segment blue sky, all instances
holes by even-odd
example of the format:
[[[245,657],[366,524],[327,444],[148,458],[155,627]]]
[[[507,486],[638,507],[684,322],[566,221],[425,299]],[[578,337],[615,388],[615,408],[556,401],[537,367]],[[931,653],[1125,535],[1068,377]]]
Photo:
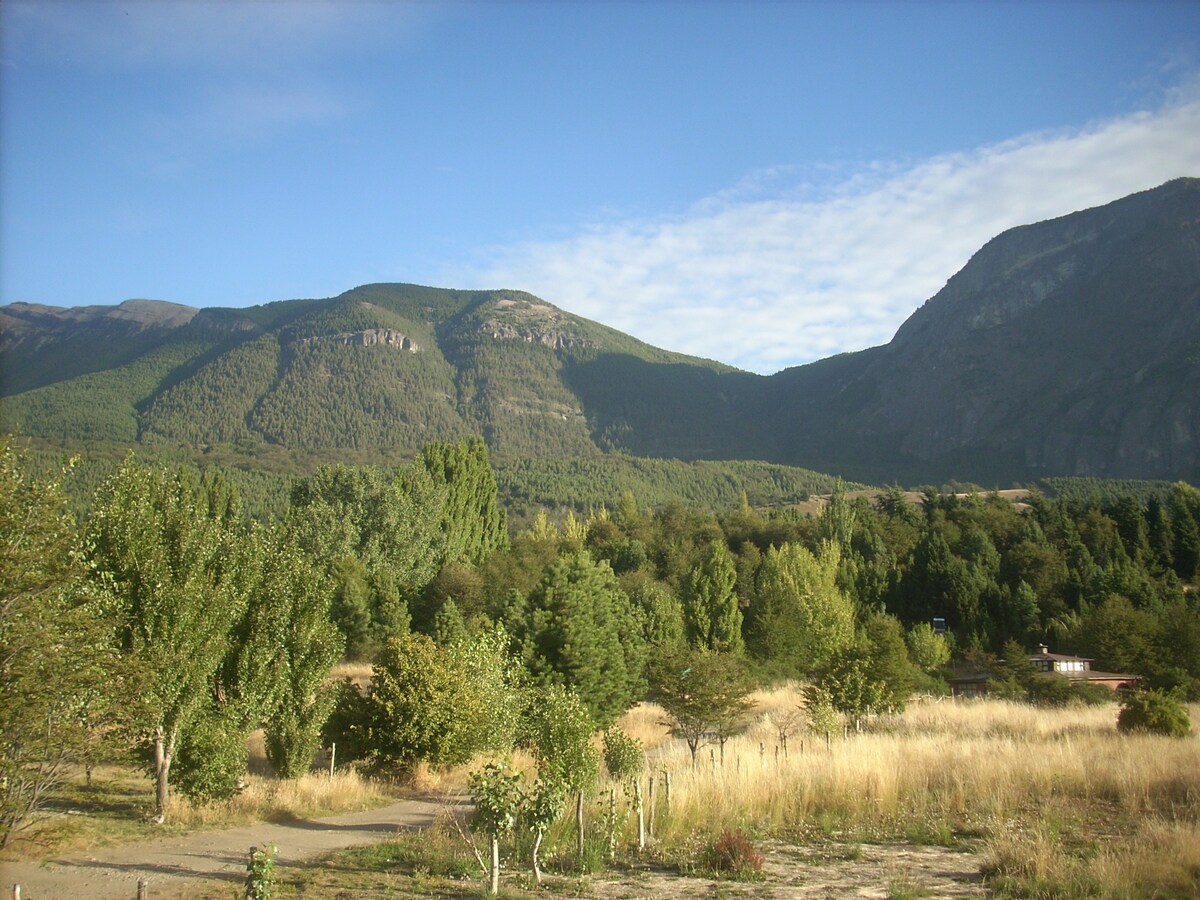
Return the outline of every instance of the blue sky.
[[[1009,227],[1100,204],[1182,175],[1200,176],[1200,2],[1015,2],[761,3],[572,2],[412,3],[3,0],[0,14],[0,303],[107,304],[144,296],[202,306],[242,306],[289,298],[331,296],[368,281],[403,281],[463,288],[516,287],[657,345],[764,372],[882,343],[989,238]]]

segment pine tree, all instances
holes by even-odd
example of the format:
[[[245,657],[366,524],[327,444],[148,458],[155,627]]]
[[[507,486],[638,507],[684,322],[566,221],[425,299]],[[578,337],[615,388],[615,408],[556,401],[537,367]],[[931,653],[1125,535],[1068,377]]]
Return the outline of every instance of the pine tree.
[[[607,562],[594,563],[587,551],[581,550],[564,556],[552,565],[528,597],[522,620],[508,623],[530,671],[541,683],[566,685],[577,692],[599,725],[608,726],[633,700],[642,680],[645,661],[645,644],[640,623]]]

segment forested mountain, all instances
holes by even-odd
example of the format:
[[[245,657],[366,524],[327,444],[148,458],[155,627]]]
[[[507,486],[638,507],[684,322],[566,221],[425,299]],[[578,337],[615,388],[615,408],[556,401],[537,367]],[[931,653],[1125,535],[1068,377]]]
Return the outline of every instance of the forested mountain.
[[[876,482],[966,479],[992,484],[1067,475],[1200,480],[1200,179],[1181,179],[1097,209],[1006,232],[989,243],[903,326],[888,345],[763,377],[655,348],[518,291],[460,291],[405,285],[368,285],[327,300],[293,300],[244,309],[195,309],[150,300],[71,310],[15,303],[0,311],[1,430],[54,441],[225,448],[266,458],[279,452],[350,452],[359,463],[410,458],[430,441],[456,441],[480,433],[500,466],[520,460],[587,460],[609,455],[704,460],[758,460],[811,468]]]

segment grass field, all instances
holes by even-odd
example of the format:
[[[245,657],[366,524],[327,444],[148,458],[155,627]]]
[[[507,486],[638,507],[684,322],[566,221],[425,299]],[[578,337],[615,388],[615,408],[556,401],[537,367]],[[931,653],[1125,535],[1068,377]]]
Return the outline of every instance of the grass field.
[[[801,695],[796,685],[756,694],[754,719],[743,734],[726,744],[723,764],[715,747],[705,747],[694,768],[686,747],[669,736],[661,709],[645,703],[628,712],[619,724],[648,748],[643,784],[654,829],[647,851],[636,853],[636,823],[620,791],[615,871],[654,870],[656,880],[639,882],[638,896],[681,896],[685,876],[704,876],[704,852],[724,829],[741,830],[776,862],[775,873],[748,895],[768,896],[783,859],[812,871],[813,859],[854,867],[879,855],[875,848],[924,848],[969,851],[979,887],[1002,897],[1184,898],[1200,896],[1200,739],[1118,734],[1115,705],[1047,710],[1000,701],[918,700],[902,714],[877,720],[863,733],[826,740],[796,729],[783,750],[778,725],[794,719]],[[343,854],[302,870],[280,871],[283,896],[473,896],[484,880],[466,843],[448,816],[439,828]],[[365,806],[380,802],[383,794],[363,778],[323,774],[289,784],[265,776],[252,779],[250,789],[225,805],[175,810],[175,831]],[[48,822],[39,836],[56,849],[162,834],[144,823],[151,800],[149,780],[119,768],[99,771],[93,788],[70,785],[62,801],[80,812]],[[565,815],[549,833],[542,855],[552,888],[539,896],[604,896],[607,841],[603,820],[610,785],[601,780],[589,801],[588,877],[577,868],[573,816]],[[518,832],[505,845],[510,896],[525,896],[532,888],[516,871],[523,868],[531,839]],[[462,794],[467,770],[419,773],[423,789]],[[901,872],[888,896],[929,896]],[[1192,721],[1200,721],[1200,707],[1191,706]]]
[[[638,883],[637,896],[680,896],[698,888],[681,880],[702,871],[704,851],[725,828],[743,831],[757,846],[791,849],[811,872],[811,860],[829,858],[851,866],[874,855],[870,848],[908,846],[972,851],[980,888],[1002,897],[1186,898],[1200,896],[1200,740],[1118,734],[1115,705],[1048,710],[1001,701],[918,700],[904,714],[877,720],[865,733],[825,740],[801,731],[791,733],[785,753],[777,725],[792,720],[801,696],[797,685],[758,694],[754,723],[726,746],[723,764],[715,746],[702,750],[695,768],[686,747],[670,738],[660,709],[645,703],[628,712],[619,724],[648,748],[644,792],[654,776],[653,835],[647,852],[635,853],[635,821],[623,797],[616,867],[649,866],[678,878]],[[330,865],[354,871],[353,879],[387,876],[389,888],[402,896],[465,896],[474,892],[482,877],[461,837],[447,824],[433,833],[332,860]],[[570,815],[552,829],[544,851],[548,869],[558,873],[550,895],[598,894],[578,880]],[[609,786],[601,782],[591,807],[590,863],[594,869],[603,855],[602,818]],[[888,896],[943,896],[900,877],[888,889]],[[505,849],[515,871],[528,850],[528,836],[516,835]],[[300,878],[288,889],[298,894],[335,888],[327,871],[320,886]],[[523,875],[506,877],[510,896],[525,896],[532,888]],[[770,897],[769,883],[752,890]],[[1189,709],[1196,722],[1200,706]]]

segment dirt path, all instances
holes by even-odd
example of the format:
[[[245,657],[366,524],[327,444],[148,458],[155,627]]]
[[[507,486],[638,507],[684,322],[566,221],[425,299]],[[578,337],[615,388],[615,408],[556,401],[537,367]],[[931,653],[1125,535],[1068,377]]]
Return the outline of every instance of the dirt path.
[[[239,886],[243,879],[250,847],[276,845],[280,865],[298,863],[332,851],[383,840],[401,830],[429,826],[443,805],[432,801],[406,800],[369,811],[287,823],[270,823],[213,831],[203,831],[166,839],[88,851],[45,862],[0,862],[0,889],[6,899],[14,884],[21,884],[21,900],[134,900],[139,879],[147,880],[149,899],[186,895],[188,884],[219,879]]]

